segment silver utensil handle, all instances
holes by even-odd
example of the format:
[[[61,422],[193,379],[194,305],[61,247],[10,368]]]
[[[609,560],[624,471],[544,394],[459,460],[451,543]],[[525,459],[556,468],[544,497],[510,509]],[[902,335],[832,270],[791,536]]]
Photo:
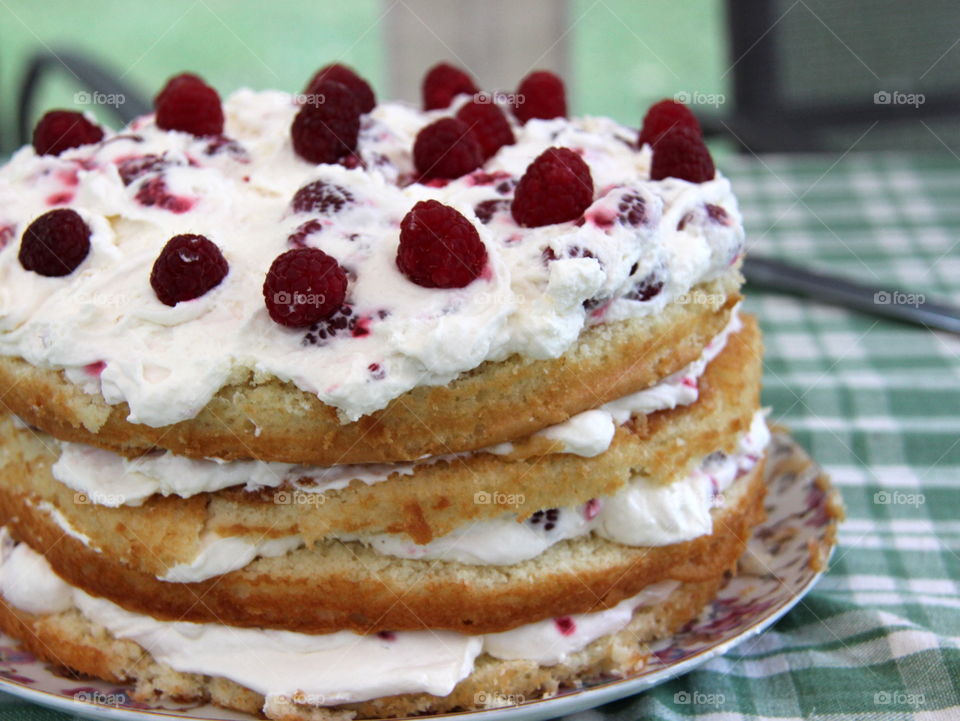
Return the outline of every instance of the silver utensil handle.
[[[802,295],[821,301],[879,316],[960,334],[960,309],[944,304],[929,302],[923,294],[872,286],[851,281],[844,278],[824,273],[810,271],[796,265],[756,255],[745,258],[743,272],[749,283],[771,290]]]

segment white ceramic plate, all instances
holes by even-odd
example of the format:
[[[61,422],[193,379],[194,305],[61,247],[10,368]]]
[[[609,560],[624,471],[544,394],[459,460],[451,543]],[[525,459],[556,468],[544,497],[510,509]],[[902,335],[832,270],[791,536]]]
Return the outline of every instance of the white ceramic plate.
[[[443,715],[476,721],[539,721],[591,708],[635,694],[687,672],[765,630],[796,605],[818,580],[820,564],[811,563],[811,553],[826,559],[833,547],[836,521],[820,468],[784,433],[774,433],[765,470],[768,489],[766,504],[768,519],[756,529],[750,542],[754,560],[747,569],[757,575],[741,572],[696,619],[671,638],[652,644],[646,668],[630,677],[601,680],[551,697],[483,711]],[[155,719],[251,721],[251,716],[206,705],[171,708],[151,708],[133,701],[125,688],[98,681],[79,681],[62,676],[17,647],[14,640],[0,634],[0,689],[34,703],[67,712],[83,718],[140,721]]]

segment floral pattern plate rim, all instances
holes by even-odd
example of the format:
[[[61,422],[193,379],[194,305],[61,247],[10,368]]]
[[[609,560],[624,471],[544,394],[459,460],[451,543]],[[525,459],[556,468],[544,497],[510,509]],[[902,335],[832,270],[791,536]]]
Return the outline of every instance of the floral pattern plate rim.
[[[629,677],[602,679],[551,697],[476,711],[431,716],[418,719],[450,717],[472,721],[480,720],[537,721],[585,710],[638,693],[683,674],[764,631],[802,600],[824,571],[835,544],[837,525],[844,515],[839,495],[817,464],[780,428],[773,435],[764,471],[768,488],[766,502],[767,520],[755,529],[740,571],[697,618],[672,637],[650,644],[647,666]],[[133,701],[125,688],[99,681],[79,681],[54,674],[50,668],[17,647],[15,641],[0,633],[0,690],[37,704],[85,718],[118,721],[146,721],[151,718],[187,721],[251,721],[252,716],[207,705],[155,708]],[[493,698],[492,703],[510,700]]]

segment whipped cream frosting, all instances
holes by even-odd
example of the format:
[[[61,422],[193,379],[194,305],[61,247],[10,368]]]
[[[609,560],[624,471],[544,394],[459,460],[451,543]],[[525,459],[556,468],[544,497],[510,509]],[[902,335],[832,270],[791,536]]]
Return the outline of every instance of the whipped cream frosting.
[[[421,465],[448,457],[438,456],[412,463],[354,464],[325,467],[311,467],[279,462],[203,460],[186,458],[166,451],[129,459],[109,451],[84,444],[54,441],[60,445],[60,455],[51,470],[56,479],[85,496],[87,502],[113,507],[124,505],[137,506],[153,494],[186,497],[236,486],[251,491],[288,485],[296,492],[316,494],[343,489],[355,480],[371,485],[387,480],[393,474],[410,475]],[[609,449],[616,427],[634,416],[691,404],[699,397],[699,380],[708,365],[725,347],[730,336],[742,328],[738,305],[724,329],[707,344],[700,357],[684,368],[651,387],[574,416],[562,423],[551,426],[534,434],[560,441],[562,447],[556,451],[591,457]],[[502,443],[476,452],[507,454],[515,447],[510,443]]]
[[[288,131],[297,108],[289,93],[239,90],[225,101],[227,143],[156,128],[151,115],[97,144],[68,150],[59,156],[37,156],[31,147],[20,149],[0,171],[0,227],[17,239],[32,220],[56,205],[73,207],[92,228],[91,252],[75,272],[60,279],[25,271],[17,260],[17,241],[0,250],[0,354],[20,356],[36,366],[64,370],[67,378],[112,404],[127,402],[130,421],[159,427],[195,416],[224,384],[275,377],[292,383],[338,409],[343,421],[355,420],[420,384],[446,384],[462,372],[515,353],[531,358],[553,358],[571,347],[585,325],[655,313],[699,283],[721,275],[742,253],[743,223],[728,180],[718,173],[714,180],[699,185],[676,179],[649,181],[650,149],[629,146],[636,132],[603,118],[535,120],[513,128],[518,142],[499,151],[481,170],[440,187],[409,182],[413,170],[410,152],[418,129],[450,111],[423,112],[397,103],[383,103],[363,118],[357,153],[366,168],[308,164],[293,154]],[[310,219],[323,227],[303,240],[334,256],[349,273],[348,305],[361,333],[341,332],[320,341],[318,333],[281,327],[269,320],[260,291],[272,259],[291,247],[288,236]],[[409,282],[395,266],[399,221],[417,201],[433,198],[456,208],[475,224],[490,258],[484,275],[463,289],[426,289]],[[538,154],[551,145],[578,149],[591,168],[597,195],[582,224],[566,223],[527,229],[513,223],[507,203],[484,224],[473,210],[482,202],[509,199],[512,185]],[[200,298],[167,307],[156,298],[148,282],[152,264],[168,238],[181,233],[203,233],[221,248],[230,268],[222,283]],[[318,179],[347,188],[354,200],[330,217],[291,212],[290,201],[298,188]],[[618,221],[617,208],[627,195],[642,199],[644,217],[636,228]],[[159,162],[125,184],[117,168],[146,163],[145,156],[159,156]],[[646,301],[636,289],[660,283],[663,288]]]
[[[680,585],[671,579],[653,585],[608,610],[543,620],[501,633],[473,636],[447,631],[407,631],[363,636],[347,631],[318,635],[275,630],[231,627],[215,624],[160,621],[146,615],[130,612],[103,598],[94,597],[62,581],[43,557],[24,544],[14,545],[4,531],[0,569],[0,592],[14,607],[32,614],[51,614],[75,608],[89,620],[106,628],[114,637],[132,640],[147,650],[158,661],[178,671],[227,678],[266,696],[264,711],[276,704],[293,700],[321,706],[355,702],[383,696],[422,692],[444,697],[473,670],[475,660],[483,653],[502,659],[527,659],[542,665],[557,665],[599,638],[625,628],[635,609],[664,602]]]

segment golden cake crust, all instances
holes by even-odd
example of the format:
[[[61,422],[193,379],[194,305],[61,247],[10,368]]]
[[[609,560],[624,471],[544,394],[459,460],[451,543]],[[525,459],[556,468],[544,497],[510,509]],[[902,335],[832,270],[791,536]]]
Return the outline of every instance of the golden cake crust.
[[[129,609],[163,619],[223,623],[236,626],[276,628],[315,634],[346,630],[367,634],[384,630],[446,629],[473,634],[496,632],[555,616],[585,613],[610,607],[661,580],[702,581],[738,559],[752,530],[764,517],[765,483],[761,463],[726,490],[724,506],[713,509],[714,532],[685,542],[659,547],[629,547],[591,535],[560,542],[533,559],[509,566],[475,566],[452,562],[400,559],[378,553],[359,543],[328,541],[278,557],[258,559],[240,570],[196,583],[170,583],[123,565],[105,553],[97,553],[63,530],[46,514],[20,514],[8,494],[0,494],[0,511],[14,536],[43,554],[57,573],[73,585]]]
[[[299,500],[323,500],[323,504],[274,502],[295,497],[287,491],[272,489],[253,494],[239,488],[191,497],[152,497],[141,506],[112,508],[77,502],[79,494],[54,479],[49,468],[59,455],[51,437],[16,427],[11,419],[0,420],[0,491],[10,495],[10,515],[28,516],[42,511],[15,501],[20,497],[50,504],[109,557],[152,575],[164,575],[170,567],[196,558],[204,532],[212,532],[222,536],[243,536],[252,541],[300,534],[308,544],[335,533],[402,533],[423,544],[468,523],[496,518],[509,511],[522,519],[542,508],[580,505],[591,498],[614,495],[637,473],[666,484],[686,477],[705,456],[716,450],[732,451],[749,426],[759,401],[761,343],[756,320],[744,315],[744,329],[730,337],[726,348],[710,363],[700,381],[700,398],[693,404],[638,417],[619,429],[609,450],[593,458],[557,453],[514,460],[490,454],[480,454],[422,466],[411,476],[397,475],[371,486],[357,480],[347,488]],[[490,499],[501,503],[477,503],[477,494]]]
[[[16,357],[0,357],[0,395],[7,410],[60,439],[90,444],[135,457],[157,446],[188,457],[251,458],[318,465],[411,460],[424,456],[472,450],[527,435],[590,408],[651,385],[694,360],[728,321],[731,309],[739,300],[740,273],[735,267],[719,279],[696,287],[688,296],[698,302],[674,303],[657,315],[590,327],[568,353],[551,360],[510,359],[486,363],[443,386],[419,386],[395,399],[385,409],[343,425],[334,408],[290,384],[251,376],[233,379],[192,419],[159,428],[127,422],[127,404],[109,406],[101,396],[87,394],[56,371],[37,368]]]
[[[505,697],[532,700],[555,694],[561,686],[576,686],[602,675],[623,676],[643,669],[649,655],[647,643],[670,635],[698,614],[725,582],[732,567],[699,582],[682,584],[665,602],[637,609],[629,625],[617,633],[602,637],[556,666],[542,666],[532,661],[517,660],[505,661],[484,654],[478,658],[473,672],[459,683],[448,696],[440,697],[422,693],[396,695],[353,704],[324,708],[287,702],[275,703],[266,716],[281,721],[344,721],[348,719],[397,718],[420,714],[483,709],[483,698]],[[0,598],[0,629],[21,641],[32,654],[55,666],[113,682],[135,684],[133,697],[143,702],[171,701],[190,702],[208,701],[224,707],[259,715],[263,712],[264,696],[225,678],[178,672],[159,662],[133,641],[115,638],[75,610],[40,616],[17,610]]]

